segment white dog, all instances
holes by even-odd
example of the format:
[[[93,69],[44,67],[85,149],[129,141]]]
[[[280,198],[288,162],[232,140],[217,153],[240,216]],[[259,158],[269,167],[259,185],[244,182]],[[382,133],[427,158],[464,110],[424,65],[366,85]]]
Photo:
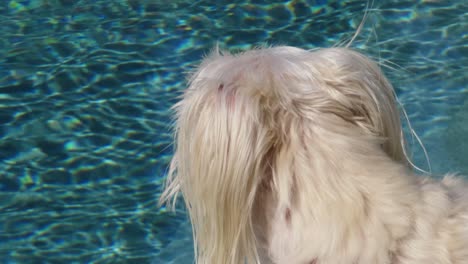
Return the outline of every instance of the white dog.
[[[413,174],[405,149],[394,90],[375,63],[361,54],[346,48],[333,48],[308,51],[291,47],[275,47],[251,50],[237,55],[215,53],[203,61],[191,79],[189,87],[176,107],[176,151],[161,202],[175,198],[180,191],[186,203],[193,227],[196,259],[201,264],[237,264],[252,263],[301,264],[468,264],[468,187],[462,180],[449,175],[440,182]]]

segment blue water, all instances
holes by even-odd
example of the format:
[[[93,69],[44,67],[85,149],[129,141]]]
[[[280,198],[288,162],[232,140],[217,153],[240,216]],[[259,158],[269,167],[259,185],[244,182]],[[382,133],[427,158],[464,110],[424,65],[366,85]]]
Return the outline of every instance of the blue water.
[[[304,48],[324,47],[335,45],[351,38],[363,15],[365,1],[292,0],[288,1],[237,1],[79,0],[5,0],[0,2],[0,263],[191,263],[193,259],[190,228],[182,204],[174,214],[155,206],[172,152],[170,108],[184,88],[185,74],[217,43],[226,49],[237,50],[265,43],[293,45]],[[434,174],[452,171],[468,173],[468,17],[468,2],[457,0],[381,0],[374,4],[364,29],[352,46],[382,63],[408,113],[413,127],[426,145]],[[428,168],[417,144],[413,144],[415,162],[424,169]]]

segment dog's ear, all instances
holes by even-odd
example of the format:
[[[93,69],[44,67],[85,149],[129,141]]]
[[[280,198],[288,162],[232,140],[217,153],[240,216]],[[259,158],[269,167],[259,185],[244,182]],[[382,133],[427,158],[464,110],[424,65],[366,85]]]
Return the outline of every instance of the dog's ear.
[[[176,151],[174,156],[173,169],[174,176],[168,176],[168,196],[181,191],[186,204],[193,228],[197,263],[209,264],[214,263],[233,264],[258,262],[254,232],[252,224],[252,213],[257,189],[263,176],[262,158],[267,150],[267,131],[263,128],[259,106],[251,97],[238,93],[239,83],[228,72],[223,71],[224,76],[217,76],[216,71],[230,58],[209,58],[195,76],[183,99],[176,108]]]
[[[391,158],[397,161],[404,162],[408,161],[404,148],[404,143],[396,95],[392,86],[378,66],[375,62],[363,55],[355,51],[345,48],[333,48],[331,49],[323,49],[316,52],[316,57],[320,60],[320,64],[316,64],[318,71],[322,74],[322,78],[325,83],[324,90],[344,111],[340,112],[342,118],[353,123],[362,128],[363,131],[371,135],[379,137],[383,140],[382,148]]]

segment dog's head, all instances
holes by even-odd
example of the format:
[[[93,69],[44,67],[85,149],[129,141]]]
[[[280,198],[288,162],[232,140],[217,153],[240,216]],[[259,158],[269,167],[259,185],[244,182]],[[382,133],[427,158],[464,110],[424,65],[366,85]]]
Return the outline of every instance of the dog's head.
[[[241,263],[245,260],[254,262],[258,260],[253,224],[255,220],[254,205],[261,188],[271,189],[277,204],[281,204],[288,208],[293,203],[301,203],[301,192],[314,192],[313,188],[300,190],[309,186],[305,181],[314,181],[314,174],[321,174],[318,182],[341,169],[343,161],[354,155],[384,155],[398,162],[405,162],[405,156],[401,141],[401,128],[393,89],[376,64],[364,56],[352,50],[341,48],[322,49],[311,51],[290,47],[275,47],[251,50],[237,55],[224,54],[217,51],[204,60],[190,80],[190,85],[176,107],[176,150],[167,187],[162,199],[167,199],[181,191],[192,221],[198,261],[202,263]]]

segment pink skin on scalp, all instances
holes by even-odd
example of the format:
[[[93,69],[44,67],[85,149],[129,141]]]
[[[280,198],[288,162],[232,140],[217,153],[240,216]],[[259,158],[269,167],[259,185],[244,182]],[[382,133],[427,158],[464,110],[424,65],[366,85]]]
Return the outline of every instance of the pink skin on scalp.
[[[231,91],[225,91],[225,87],[223,83],[221,83],[218,87],[218,92],[221,96],[223,92],[225,97],[227,101],[226,102],[228,107],[230,108],[234,107],[235,100],[234,91],[230,90]]]

